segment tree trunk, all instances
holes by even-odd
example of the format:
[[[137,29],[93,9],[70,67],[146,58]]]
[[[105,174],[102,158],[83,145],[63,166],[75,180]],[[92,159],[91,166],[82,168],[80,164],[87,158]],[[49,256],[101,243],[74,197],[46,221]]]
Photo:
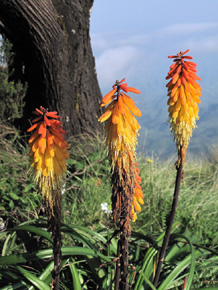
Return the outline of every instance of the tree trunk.
[[[63,126],[69,135],[75,135],[84,132],[102,129],[98,123],[97,118],[100,114],[99,103],[101,95],[97,80],[95,68],[95,63],[90,43],[89,28],[90,10],[95,0],[0,0],[0,32],[12,42],[15,55],[12,77],[15,81],[20,80],[28,83],[28,92],[25,98],[26,105],[24,113],[23,130],[29,126],[27,119],[35,108],[40,106],[47,107],[51,110],[57,110],[62,118]]]

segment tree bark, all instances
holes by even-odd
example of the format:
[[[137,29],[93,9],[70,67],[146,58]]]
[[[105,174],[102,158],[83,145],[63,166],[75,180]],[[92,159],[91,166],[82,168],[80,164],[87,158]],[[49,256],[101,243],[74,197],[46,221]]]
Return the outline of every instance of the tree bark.
[[[95,0],[0,0],[0,32],[12,42],[15,55],[12,77],[15,81],[20,80],[28,83],[28,92],[25,98],[26,104],[24,114],[25,122],[21,123],[27,123],[26,119],[30,117],[32,110],[41,105],[47,107],[51,110],[57,110],[61,116],[64,127],[69,135],[75,135],[84,132],[102,129],[98,123],[97,118],[100,114],[99,104],[101,97],[100,89],[98,85],[94,58],[92,52],[89,33],[89,28],[90,10]],[[29,126],[29,124],[24,124],[23,129]]]

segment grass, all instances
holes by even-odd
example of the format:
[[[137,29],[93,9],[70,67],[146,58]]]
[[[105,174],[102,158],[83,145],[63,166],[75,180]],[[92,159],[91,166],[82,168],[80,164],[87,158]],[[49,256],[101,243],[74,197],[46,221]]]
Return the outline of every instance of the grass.
[[[86,226],[96,230],[111,223],[110,216],[101,210],[101,204],[106,202],[110,205],[110,170],[104,140],[99,136],[84,135],[70,139],[70,158],[68,162],[68,169],[63,197],[63,221],[69,224],[76,224]],[[218,240],[216,233],[218,216],[218,198],[218,168],[216,156],[211,155],[210,159],[188,160],[185,166],[185,177],[181,187],[176,219],[181,225],[181,230],[187,229],[198,237],[201,244],[216,247]],[[41,196],[35,192],[35,188],[29,173],[28,148],[15,139],[8,140],[1,143],[0,154],[1,158],[0,173],[0,212],[3,219],[7,212],[9,217],[14,212],[18,212],[23,217],[21,221],[31,215],[43,214],[43,209],[41,203]],[[140,156],[138,160],[142,181],[141,185],[144,193],[144,204],[136,222],[132,224],[133,230],[146,234],[157,234],[165,230],[168,215],[172,201],[176,171],[173,166],[177,158],[172,157],[165,162]]]
[[[205,159],[206,160],[191,161],[187,161],[185,168],[185,176],[180,190],[180,194],[177,212],[176,216],[176,220],[181,223],[181,227],[182,231],[186,228],[194,234],[198,236],[200,242],[206,245],[211,245],[216,246],[217,242],[216,225],[216,221],[218,217],[218,213],[216,209],[218,205],[217,194],[218,194],[217,175],[217,165],[215,160],[211,163]],[[169,212],[171,206],[173,194],[176,171],[173,166],[173,160],[171,159],[166,162],[155,160],[151,163],[141,159],[140,164],[141,170],[142,184],[145,204],[143,207],[142,211],[138,216],[138,220],[135,226],[137,230],[149,233],[154,232],[154,233],[163,231],[166,226],[166,217]]]
[[[66,182],[63,194],[63,222],[72,227],[83,226],[88,230],[112,232],[114,228],[110,214],[103,212],[100,205],[106,202],[110,205],[111,188],[110,181],[110,170],[105,141],[102,136],[82,135],[68,140],[71,148],[69,152],[71,157],[68,161],[68,171],[66,175]],[[177,234],[185,233],[195,246],[201,245],[216,251],[218,243],[217,239],[218,199],[217,201],[218,189],[217,181],[218,175],[217,150],[213,150],[209,157],[196,160],[187,160],[185,167],[185,177],[181,186],[176,221],[179,226],[176,230]],[[37,218],[46,217],[41,201],[41,196],[35,190],[29,168],[28,146],[15,136],[2,138],[0,142],[0,216],[3,220],[5,229],[12,229],[27,221]],[[167,218],[172,202],[176,172],[174,168],[176,157],[172,157],[164,162],[156,158],[141,155],[138,159],[144,197],[144,204],[136,222],[132,224],[133,238],[138,235],[145,236],[156,239],[166,228]],[[216,270],[217,258],[213,257],[210,261],[201,259],[196,262],[196,266],[199,270],[195,274],[194,281],[198,287],[193,285],[191,289],[199,289],[199,281],[217,280]],[[26,237],[33,238],[33,242],[38,245],[40,251],[40,245],[47,246],[35,234],[19,235],[9,234],[7,239],[2,235],[0,239],[0,249],[3,254],[10,245],[10,254],[22,250],[22,246],[17,241],[25,241]],[[63,243],[64,247],[81,245],[75,238],[71,238],[69,234],[63,233]],[[138,255],[139,262],[143,254],[137,255],[138,249],[145,250],[147,245],[143,242],[139,247],[137,238],[134,243],[136,250],[132,249],[131,259],[135,260]],[[76,272],[72,263],[71,273]],[[172,268],[165,268],[167,277],[167,271]],[[19,238],[15,243],[15,235]],[[207,282],[200,284],[205,286]],[[180,279],[180,287],[182,282]]]

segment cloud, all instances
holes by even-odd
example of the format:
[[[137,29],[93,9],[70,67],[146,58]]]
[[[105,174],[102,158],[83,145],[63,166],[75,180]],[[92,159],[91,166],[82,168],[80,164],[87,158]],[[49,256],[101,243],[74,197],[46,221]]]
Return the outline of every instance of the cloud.
[[[171,36],[174,35],[182,36],[195,33],[200,33],[213,30],[218,28],[218,23],[210,23],[205,22],[201,23],[184,23],[171,25],[160,29],[159,31],[161,34],[163,33]]]
[[[109,48],[103,51],[96,59],[96,64],[97,68],[98,78],[102,87],[108,87],[111,83],[111,85],[119,78],[127,77],[133,74],[136,69],[137,63],[139,62],[140,52],[136,47],[132,46],[117,46],[119,47]]]
[[[152,83],[158,84],[154,90],[157,91],[159,86],[163,85],[162,80],[164,81],[167,70],[170,63],[167,57],[168,55],[176,53],[181,50],[191,49],[190,53],[194,57],[198,57],[199,60],[205,61],[205,57],[207,57],[207,62],[214,58],[214,54],[218,52],[218,32],[217,34],[218,23],[186,23],[173,25],[153,30],[148,33],[132,35],[127,35],[128,33],[117,32],[104,34],[95,34],[91,35],[93,49],[96,61],[97,74],[102,91],[107,90],[109,85],[113,83],[118,78],[126,77],[127,81],[136,82],[140,86],[151,88]],[[218,62],[215,58],[213,64]]]
[[[213,53],[218,52],[218,33],[217,35],[209,37],[205,37],[201,39],[192,39],[187,41],[188,45],[189,48],[195,50],[201,53]]]

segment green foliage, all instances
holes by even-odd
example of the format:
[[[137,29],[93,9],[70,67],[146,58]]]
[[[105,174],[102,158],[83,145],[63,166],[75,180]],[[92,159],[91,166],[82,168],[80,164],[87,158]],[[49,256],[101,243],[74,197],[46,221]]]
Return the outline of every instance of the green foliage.
[[[52,237],[45,220],[41,219],[37,219],[21,224],[13,229],[9,229],[0,234],[0,239],[4,238],[4,242],[0,259],[0,284],[1,290],[12,289],[35,289],[33,287],[40,289],[48,289],[51,283],[53,264]],[[96,289],[96,287],[107,290],[114,289],[116,253],[117,249],[117,238],[111,236],[114,233],[103,227],[100,231],[94,231],[85,227],[62,224],[62,235],[71,240],[71,245],[62,247],[61,289]],[[183,286],[185,277],[188,277],[185,290],[194,289],[198,289],[208,283],[198,281],[202,266],[206,267],[210,267],[214,270],[206,272],[206,278],[210,281],[209,285],[213,285],[213,278],[217,277],[217,271],[218,253],[200,246],[194,243],[194,238],[189,236],[189,232],[183,235],[175,234],[172,235],[168,249],[160,282],[157,288],[159,290],[173,289],[178,290]],[[130,267],[129,283],[134,290],[149,289],[156,289],[152,284],[153,271],[157,258],[157,251],[161,245],[164,234],[162,234],[155,239],[149,236],[133,232],[130,242],[130,263],[135,267]],[[173,228],[174,233],[179,224],[175,224]],[[22,249],[18,249],[17,244],[22,244]]]
[[[16,138],[7,140],[8,139],[4,138],[0,140],[0,209],[0,215],[4,220],[9,221],[16,224],[24,218],[27,219],[31,216],[37,216],[37,209],[39,209],[41,204],[41,196],[36,194],[36,191],[29,173],[29,166],[28,149],[22,145],[20,140]],[[14,131],[16,136],[16,131]]]
[[[101,211],[101,203],[110,203],[111,188],[110,183],[110,172],[105,145],[100,136],[82,136],[80,140],[76,138],[69,140],[71,146],[70,153],[71,158],[68,162],[65,190],[63,194],[63,220],[65,224],[62,228],[64,257],[63,264],[61,289],[70,289],[72,283],[85,289],[94,289],[98,285],[104,289],[111,289],[114,280],[115,264],[105,262],[112,261],[116,254],[117,237],[113,238],[111,243],[106,247],[106,243],[110,238],[113,232],[110,215]],[[5,231],[0,232],[0,249],[2,257],[10,256],[2,260],[1,275],[0,286],[5,287],[9,280],[16,285],[17,289],[27,289],[24,287],[41,287],[39,280],[49,285],[51,276],[52,263],[51,258],[52,246],[50,233],[45,222],[37,220],[32,223],[27,221],[38,217],[41,204],[41,195],[36,193],[29,174],[28,148],[21,143],[16,133],[13,138],[1,138],[0,193],[0,215],[3,221]],[[163,289],[181,289],[186,275],[195,272],[191,276],[191,289],[197,289],[217,285],[212,282],[217,280],[217,254],[211,250],[216,250],[217,241],[216,228],[217,213],[215,209],[217,201],[217,164],[214,156],[214,162],[202,161],[187,161],[185,169],[185,178],[181,187],[180,195],[176,218],[179,226],[176,230],[177,235],[172,236],[168,249],[166,262],[164,266],[159,286]],[[139,158],[139,165],[145,204],[142,208],[142,212],[138,214],[138,219],[132,225],[134,231],[130,245],[130,263],[136,267],[136,278],[132,281],[135,271],[130,269],[130,278],[136,290],[147,289],[148,285],[152,283],[152,271],[157,259],[157,250],[160,245],[160,240],[166,227],[167,218],[172,200],[176,171],[173,166],[173,161],[163,162],[143,158]],[[103,260],[100,255],[94,256],[94,252],[85,250],[90,249],[104,255]],[[193,265],[193,255],[195,255],[195,269]],[[180,234],[185,231],[185,235],[181,238]],[[6,260],[12,264],[6,266]]]
[[[28,150],[24,142],[19,135],[18,130],[13,127],[14,120],[22,116],[24,101],[23,101],[26,91],[26,86],[23,86],[20,82],[16,83],[9,81],[10,76],[9,69],[13,62],[12,44],[7,40],[2,40],[0,47],[0,119],[0,200],[0,215],[3,219],[5,223],[11,225],[19,223],[22,219],[27,219],[31,216],[37,216],[37,208],[39,208],[41,200],[41,196],[35,194],[35,189],[29,174],[29,165]]]
[[[100,136],[83,135],[78,138],[71,138],[69,141],[71,149],[69,151],[71,157],[68,161],[68,171],[66,181],[65,192],[63,196],[64,217],[64,221],[73,224],[77,224],[85,226],[97,227],[98,229],[102,222],[104,222],[100,204],[105,202],[110,203],[110,194],[111,190],[110,181],[110,168],[105,145]]]
[[[218,169],[215,157],[211,163],[206,159],[196,160],[187,160],[185,167],[185,176],[180,188],[179,201],[176,216],[176,220],[181,223],[181,231],[184,231],[186,228],[197,236],[202,244],[216,246],[218,241],[216,226],[216,221],[218,218],[218,213],[216,210],[218,203],[217,197],[218,193],[218,187],[217,183]],[[142,212],[138,214],[138,218],[133,227],[135,230],[139,230],[145,233],[158,233],[165,230],[168,216],[171,207],[175,183],[176,171],[174,168],[172,159],[165,162],[154,159],[152,163],[143,158],[139,161],[140,165],[140,175],[142,179],[142,185],[145,203],[142,207]]]
[[[1,120],[0,124],[2,128],[2,123],[7,124],[9,123],[12,124],[14,120],[22,117],[23,110],[24,104],[24,99],[27,89],[27,85],[23,85],[20,81],[16,83],[13,81],[9,81],[10,76],[8,67],[10,66],[13,61],[13,54],[11,51],[12,47],[11,43],[7,40],[2,40],[2,43],[0,43],[0,57],[1,55],[0,64],[0,108],[1,106],[0,115],[0,120]]]

